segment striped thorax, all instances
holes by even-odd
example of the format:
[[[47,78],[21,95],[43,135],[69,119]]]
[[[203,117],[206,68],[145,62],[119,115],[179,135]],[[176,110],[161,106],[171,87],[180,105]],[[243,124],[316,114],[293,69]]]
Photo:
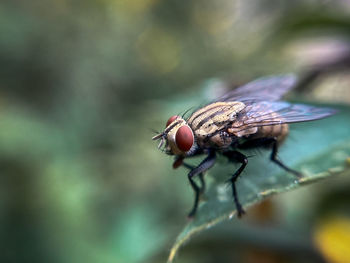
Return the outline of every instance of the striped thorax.
[[[188,120],[188,124],[194,132],[197,142],[200,147],[207,147],[224,148],[229,146],[232,142],[233,138],[227,132],[228,124],[234,122],[237,116],[237,114],[243,110],[245,106],[245,104],[241,102],[235,101],[233,102],[218,102],[210,104],[200,109],[193,113]]]

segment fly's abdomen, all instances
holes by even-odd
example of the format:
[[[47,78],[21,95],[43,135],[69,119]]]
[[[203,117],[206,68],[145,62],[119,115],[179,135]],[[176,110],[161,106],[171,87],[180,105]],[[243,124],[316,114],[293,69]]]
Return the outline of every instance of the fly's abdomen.
[[[278,124],[274,125],[271,125],[258,127],[257,132],[249,137],[252,138],[266,138],[271,137],[276,138],[279,143],[283,142],[284,140],[287,136],[289,132],[289,128],[288,124]]]
[[[276,139],[280,144],[285,139],[288,134],[289,130],[289,128],[288,124],[284,123],[284,122],[283,118],[278,114],[273,112],[267,115],[271,116],[267,119],[269,119],[274,121],[279,124],[269,125],[265,125],[258,127],[256,134],[253,135],[254,138],[258,138],[271,137],[276,138]]]
[[[288,128],[288,124],[284,123],[284,119],[278,114],[274,112],[263,114],[264,118],[263,120],[259,120],[259,118],[253,118],[248,115],[244,115],[241,119],[237,121],[232,123],[231,127],[227,130],[230,134],[234,134],[236,136],[240,138],[244,138],[251,139],[272,137],[277,139],[278,142],[282,142],[288,134],[289,129]]]

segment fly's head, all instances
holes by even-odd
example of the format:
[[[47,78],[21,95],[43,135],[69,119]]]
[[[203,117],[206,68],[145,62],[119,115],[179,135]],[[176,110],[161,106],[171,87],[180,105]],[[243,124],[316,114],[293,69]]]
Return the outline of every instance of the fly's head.
[[[166,154],[172,155],[187,156],[192,152],[193,152],[196,146],[193,132],[191,128],[183,118],[179,116],[175,115],[175,116],[170,117],[166,124],[165,130],[161,133],[153,137],[152,140],[161,140],[157,148],[162,148],[164,145],[164,150]]]

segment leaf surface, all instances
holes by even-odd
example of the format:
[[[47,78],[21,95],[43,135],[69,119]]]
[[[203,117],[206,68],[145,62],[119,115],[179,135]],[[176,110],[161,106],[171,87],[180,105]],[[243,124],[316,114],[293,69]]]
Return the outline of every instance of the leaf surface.
[[[269,161],[269,151],[245,152],[247,156],[251,156],[247,167],[236,183],[239,199],[248,214],[249,207],[272,195],[295,189],[304,185],[342,173],[350,173],[350,107],[342,107],[336,107],[339,111],[336,115],[319,121],[294,124],[290,126],[290,135],[279,151],[279,158],[290,167],[303,173],[303,178],[298,180],[291,174],[285,172]],[[170,252],[168,262],[172,262],[180,247],[194,235],[221,222],[232,218],[236,215],[236,211],[232,196],[231,188],[226,182],[229,177],[238,167],[227,163],[222,158],[206,175],[207,179],[212,179],[205,195],[205,202],[201,203],[195,218],[189,222],[178,236]]]

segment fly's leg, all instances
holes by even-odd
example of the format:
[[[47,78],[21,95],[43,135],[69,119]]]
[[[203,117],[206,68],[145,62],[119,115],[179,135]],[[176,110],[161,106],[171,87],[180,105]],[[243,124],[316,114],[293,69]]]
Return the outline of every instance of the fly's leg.
[[[241,153],[237,151],[229,151],[222,154],[227,157],[231,162],[237,162],[241,163],[241,165],[238,170],[234,173],[230,179],[229,179],[231,183],[233,196],[237,211],[238,218],[239,217],[241,217],[245,212],[241,205],[239,201],[235,183],[239,176],[245,168],[248,163],[248,160],[246,156]]]
[[[280,167],[288,172],[289,172],[296,176],[296,177],[301,178],[302,176],[303,175],[299,172],[290,168],[284,164],[279,160],[277,159],[278,145],[277,141],[275,138],[272,143],[272,150],[270,158],[273,162],[280,166]]]
[[[188,176],[190,183],[195,193],[195,196],[194,203],[193,207],[188,215],[189,218],[191,218],[195,216],[198,206],[199,199],[200,193],[200,189],[196,183],[193,180],[190,176]]]
[[[200,185],[199,190],[200,194],[203,194],[205,191],[206,186],[204,178],[204,174],[202,173],[201,172],[198,176],[200,180],[201,186]],[[195,167],[186,163],[183,163],[182,165],[187,168],[191,170],[193,170]]]
[[[198,186],[193,179],[196,176],[202,174],[207,170],[213,166],[215,164],[216,156],[214,151],[211,151],[207,157],[196,167],[191,170],[188,175],[188,178],[193,189],[195,193],[195,198],[193,207],[191,211],[188,216],[189,217],[193,217],[196,213],[198,206],[199,197],[201,193],[201,188],[198,187]],[[203,180],[202,184],[205,181]]]
[[[200,173],[199,176],[200,181],[201,185],[200,190],[200,194],[203,194],[205,191],[206,186],[204,178],[204,174],[202,173]]]
[[[177,157],[176,157],[173,164],[173,168],[176,169],[180,166],[182,165],[186,168],[190,170],[193,170],[195,167],[191,165],[184,162],[183,163],[184,157],[180,156],[179,156]],[[201,185],[199,190],[201,195],[202,194],[203,194],[205,190],[205,186],[204,175],[205,174],[201,173],[197,176],[199,176]]]
[[[278,143],[276,139],[277,138],[269,137],[267,138],[261,138],[249,140],[238,146],[241,149],[246,149],[260,147],[271,147],[272,145],[272,151],[270,157],[271,161],[275,163],[283,169],[299,178],[303,175],[299,172],[290,168],[280,161],[277,157],[278,147]]]

